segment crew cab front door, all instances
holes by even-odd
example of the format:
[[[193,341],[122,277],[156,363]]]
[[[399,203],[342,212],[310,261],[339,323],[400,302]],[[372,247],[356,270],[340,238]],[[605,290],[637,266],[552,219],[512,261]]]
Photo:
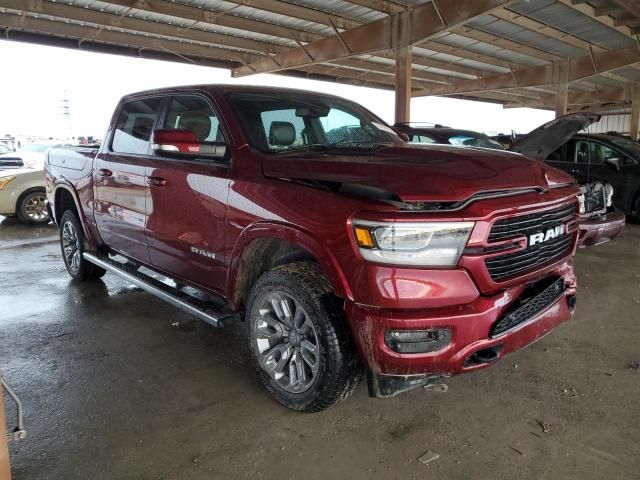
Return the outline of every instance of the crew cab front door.
[[[123,104],[120,110],[113,130],[108,137],[109,144],[101,150],[94,162],[94,180],[95,218],[102,238],[108,247],[136,260],[149,264],[149,257],[145,234],[147,218],[147,208],[146,204],[148,191],[146,172],[148,157],[151,150],[150,140],[153,129],[158,119],[162,102],[160,97],[131,100]]]
[[[148,219],[146,233],[151,263],[155,268],[167,274],[210,289],[223,291],[226,277],[225,256],[225,230],[230,177],[229,159],[196,158],[184,158],[151,154],[147,168],[147,180],[149,184],[149,196],[147,202]],[[208,100],[204,96],[185,94],[165,98],[164,109],[160,129],[187,129],[192,131],[200,143],[224,142],[224,138],[217,115]]]

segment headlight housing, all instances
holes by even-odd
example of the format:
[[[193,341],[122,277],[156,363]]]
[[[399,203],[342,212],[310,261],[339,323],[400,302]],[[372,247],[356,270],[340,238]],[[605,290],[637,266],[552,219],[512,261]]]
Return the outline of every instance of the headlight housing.
[[[605,183],[604,186],[605,203],[606,207],[611,207],[612,205],[612,200],[614,192],[614,190],[613,186],[609,183]]]
[[[17,177],[14,176],[7,176],[9,177],[4,177],[0,178],[0,190],[1,190],[12,181]]]
[[[473,222],[375,222],[360,220],[353,220],[354,235],[360,252],[364,259],[374,262],[389,264],[417,266],[456,266],[475,223]]]

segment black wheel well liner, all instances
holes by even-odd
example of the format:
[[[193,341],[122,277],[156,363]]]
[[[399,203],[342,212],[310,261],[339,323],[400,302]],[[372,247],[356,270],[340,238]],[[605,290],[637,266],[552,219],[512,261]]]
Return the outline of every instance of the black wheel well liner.
[[[231,301],[236,310],[244,309],[249,293],[256,280],[265,272],[279,266],[304,260],[308,260],[319,263],[317,259],[307,250],[303,247],[294,243],[278,238],[260,238],[252,241],[244,250],[238,263],[237,272]]]
[[[55,193],[54,202],[54,208],[56,219],[55,217],[56,224],[58,224],[63,213],[67,210],[73,210],[76,214],[78,213],[76,205],[72,193],[65,188],[58,188]]]

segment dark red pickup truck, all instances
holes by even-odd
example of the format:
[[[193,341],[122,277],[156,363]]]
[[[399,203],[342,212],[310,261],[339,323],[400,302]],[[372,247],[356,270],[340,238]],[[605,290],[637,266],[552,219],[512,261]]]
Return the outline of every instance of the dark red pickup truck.
[[[571,265],[577,242],[578,189],[570,175],[516,153],[438,145],[411,145],[375,115],[352,102],[337,97],[283,89],[205,85],[141,92],[121,99],[101,147],[52,150],[44,167],[51,216],[59,226],[63,257],[70,275],[77,280],[96,279],[108,270],[218,327],[239,318],[247,321],[250,347],[267,390],[283,405],[305,412],[319,411],[346,398],[366,371],[371,395],[388,396],[448,376],[477,370],[536,340],[573,315],[577,282]]]

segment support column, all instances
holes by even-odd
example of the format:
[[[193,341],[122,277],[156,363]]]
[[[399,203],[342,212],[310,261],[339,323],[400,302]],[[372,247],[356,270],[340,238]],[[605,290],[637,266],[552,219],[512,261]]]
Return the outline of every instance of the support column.
[[[402,46],[395,49],[396,62],[395,75],[395,122],[410,122],[410,117],[411,88],[412,82],[411,78],[412,74],[412,55],[410,46]]]
[[[633,88],[632,106],[631,110],[630,123],[630,135],[633,140],[638,140],[639,136],[640,116],[640,84],[635,84]]]
[[[566,62],[556,62],[553,66],[553,82],[555,89],[556,96],[555,101],[555,117],[557,118],[566,114],[567,113],[568,99],[568,86],[569,64]]]

